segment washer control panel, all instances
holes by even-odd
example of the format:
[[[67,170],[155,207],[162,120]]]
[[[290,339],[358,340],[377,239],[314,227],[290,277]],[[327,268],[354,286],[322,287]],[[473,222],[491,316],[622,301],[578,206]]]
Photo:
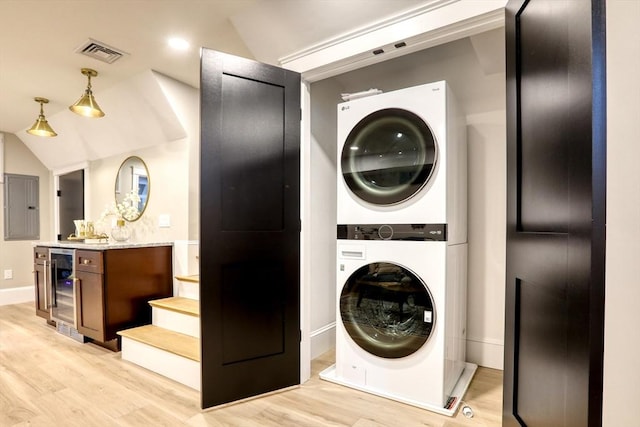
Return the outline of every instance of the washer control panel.
[[[394,240],[417,241],[447,241],[447,224],[347,224],[339,224],[337,227],[337,238],[347,240]]]

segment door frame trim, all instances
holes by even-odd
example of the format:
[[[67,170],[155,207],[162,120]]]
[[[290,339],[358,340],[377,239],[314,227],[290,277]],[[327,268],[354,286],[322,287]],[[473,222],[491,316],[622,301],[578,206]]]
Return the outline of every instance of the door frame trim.
[[[504,8],[508,0],[467,1],[463,0],[433,0],[429,3],[377,22],[369,26],[277,59],[280,66],[300,73],[304,81],[313,82],[414,52],[504,26]],[[372,54],[376,49],[383,49],[384,54]],[[406,46],[394,47],[399,41],[404,41]]]

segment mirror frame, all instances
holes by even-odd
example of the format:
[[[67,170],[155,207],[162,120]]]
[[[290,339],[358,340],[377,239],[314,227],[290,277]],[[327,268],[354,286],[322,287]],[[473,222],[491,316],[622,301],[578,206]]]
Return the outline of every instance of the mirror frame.
[[[120,187],[121,175],[125,171],[124,167],[130,166],[134,167],[139,166],[145,169],[147,181],[147,187],[146,196],[144,200],[144,203],[138,214],[135,218],[128,218],[124,216],[122,218],[129,222],[134,222],[140,219],[148,206],[150,195],[150,178],[149,169],[145,162],[139,156],[130,156],[124,159],[119,168],[116,175],[114,190],[114,197],[116,205],[121,204],[124,198],[123,194]],[[132,175],[131,181],[132,185],[134,180]],[[140,196],[139,192],[137,196]]]

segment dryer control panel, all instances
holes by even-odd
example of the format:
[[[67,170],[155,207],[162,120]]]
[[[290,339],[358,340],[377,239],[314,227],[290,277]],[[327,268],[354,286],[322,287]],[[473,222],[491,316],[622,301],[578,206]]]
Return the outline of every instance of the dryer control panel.
[[[350,224],[348,225],[342,224],[337,225],[337,238],[345,240],[393,240],[416,241],[447,241],[447,224]]]

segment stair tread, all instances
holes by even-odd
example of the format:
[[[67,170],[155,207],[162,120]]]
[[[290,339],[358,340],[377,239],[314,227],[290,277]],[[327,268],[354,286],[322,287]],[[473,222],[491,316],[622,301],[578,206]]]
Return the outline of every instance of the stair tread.
[[[200,362],[199,339],[194,337],[152,325],[146,325],[129,329],[118,332],[118,335],[173,353],[198,362]]]
[[[181,297],[171,297],[158,299],[149,301],[149,304],[153,307],[161,308],[185,314],[197,317],[199,316],[199,301],[194,299]]]
[[[179,276],[175,276],[177,280],[186,282],[199,283],[199,274],[194,274],[196,275],[188,275],[184,276],[180,275]]]

